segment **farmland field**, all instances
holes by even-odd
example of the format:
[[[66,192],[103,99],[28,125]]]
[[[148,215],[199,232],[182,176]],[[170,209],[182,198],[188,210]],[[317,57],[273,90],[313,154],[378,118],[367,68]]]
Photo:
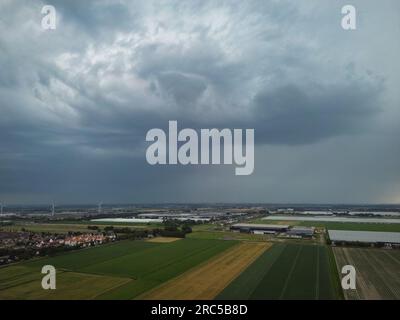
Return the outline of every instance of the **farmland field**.
[[[37,277],[36,281],[31,281],[18,285],[12,286],[5,290],[0,290],[0,299],[53,299],[95,299],[99,292],[103,292],[122,285],[133,280],[123,278],[103,276],[70,272],[60,272],[57,277],[57,290],[43,290],[41,287],[41,278]]]
[[[186,239],[168,243],[155,243],[144,241],[125,241],[67,253],[52,257],[33,260],[6,267],[0,268],[0,299],[131,299],[156,286],[175,277],[236,244],[238,244],[234,241],[201,240]],[[45,291],[40,287],[40,282],[43,275],[40,273],[42,266],[48,264],[53,265],[57,270],[57,289],[53,291]]]
[[[351,248],[333,247],[339,273],[343,265],[353,265],[356,270],[356,290],[344,290],[346,299],[400,299],[400,251],[394,250],[355,248]]]
[[[217,296],[217,299],[340,299],[341,295],[335,269],[331,262],[331,257],[329,253],[330,248],[325,246],[309,245],[283,244],[274,244],[273,247],[266,251],[237,278]]]
[[[142,299],[186,299],[196,299],[213,299],[221,291],[251,263],[271,245],[264,243],[248,243],[250,242],[237,245],[225,251],[219,255],[209,260],[200,266],[193,269],[149,292],[140,297]]]

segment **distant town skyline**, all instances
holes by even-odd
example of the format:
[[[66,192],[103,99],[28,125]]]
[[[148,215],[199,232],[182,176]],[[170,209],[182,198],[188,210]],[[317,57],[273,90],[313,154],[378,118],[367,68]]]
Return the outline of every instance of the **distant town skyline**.
[[[231,1],[76,1],[1,1],[0,42],[0,201],[6,210],[8,204],[55,204],[142,203],[235,203],[400,204],[400,88],[400,1],[351,0],[351,4],[357,9],[357,30],[344,30],[341,25],[341,8],[349,1],[275,1],[271,0]],[[231,166],[174,165],[152,166],[146,162],[146,132],[153,128],[167,129],[169,120],[176,120],[182,128],[255,129],[255,170],[250,176],[234,176]],[[41,7],[53,4],[57,13],[57,28],[43,31]]]

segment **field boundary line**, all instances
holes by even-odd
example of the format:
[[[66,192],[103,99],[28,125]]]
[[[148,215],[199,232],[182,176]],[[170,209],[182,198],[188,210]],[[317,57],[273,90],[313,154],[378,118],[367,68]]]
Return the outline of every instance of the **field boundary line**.
[[[320,263],[320,248],[321,247],[317,246],[317,253],[316,258],[317,256],[316,274],[316,279],[315,296],[315,300],[318,300],[319,298],[319,285]]]
[[[387,251],[383,251],[385,255],[389,257],[391,259],[396,263],[400,264],[400,260],[398,259],[397,258],[397,257],[390,255]]]
[[[23,277],[27,275],[32,274],[32,270],[30,270],[21,274],[17,274],[13,276],[3,279],[2,281],[6,282],[7,281],[12,281],[18,278]]]
[[[372,268],[375,272],[378,278],[381,279],[382,283],[383,283],[387,290],[384,290],[390,292],[394,299],[397,299],[397,292],[394,292],[392,288],[387,282],[385,277],[381,275],[381,274],[374,264],[370,263],[369,266],[370,264]],[[374,260],[383,270],[386,269],[381,267],[383,267],[380,261],[373,255],[375,254],[370,254],[362,251],[362,254],[366,260],[367,261],[371,261],[367,258],[369,258],[372,260]],[[380,293],[377,288],[377,292],[378,291],[380,295]]]
[[[300,246],[296,254],[296,257],[288,275],[281,293],[279,299],[282,299],[284,295],[292,275],[296,265],[301,252],[303,248],[303,246]]]
[[[248,268],[259,258],[266,252],[272,248],[273,244],[266,242],[270,245],[264,248],[262,252],[255,257],[248,261],[248,262],[242,270],[234,277],[229,281],[227,283],[224,288],[223,288],[215,295],[214,299],[226,288],[235,280],[244,272],[245,272],[247,268]]]
[[[113,274],[101,273],[91,272],[83,271],[79,271],[68,269],[63,269],[65,273],[66,272],[73,273],[77,273],[85,275],[101,276],[106,277],[111,277],[123,279],[137,280],[139,279],[134,277],[128,276],[121,276]]]
[[[126,281],[122,283],[109,288],[101,292],[96,294],[90,298],[90,300],[92,299],[96,299],[97,297],[106,293],[112,290],[114,290],[129,283],[130,282],[136,281],[132,279],[126,279]]]
[[[331,273],[329,278],[334,291],[334,295],[335,297],[338,293],[339,295],[340,300],[347,300],[344,292],[343,291],[341,284],[341,280],[339,274],[339,262],[336,256],[336,250],[331,246],[326,246],[327,256],[327,262],[330,270],[331,268],[334,273],[333,275],[331,271]],[[332,265],[332,258],[333,260],[334,265]]]
[[[29,283],[34,282],[38,280],[40,280],[42,275],[38,275],[38,279],[35,279],[27,280],[17,284],[8,286],[2,289],[0,289],[0,291],[8,290],[8,289],[20,286],[20,285],[24,285]],[[61,271],[60,273],[65,273],[65,271]]]
[[[285,243],[277,243],[279,244],[273,243],[271,247],[268,249],[272,248],[272,246],[276,245],[276,246],[280,245],[284,247],[282,249],[279,253],[275,259],[266,270],[263,275],[264,276],[260,278],[261,280],[266,276],[273,266],[279,259],[279,258],[282,254],[286,248],[287,246],[287,244]],[[249,298],[250,300],[252,296],[256,290],[260,285],[260,283],[258,283],[253,289],[250,293],[249,296]]]

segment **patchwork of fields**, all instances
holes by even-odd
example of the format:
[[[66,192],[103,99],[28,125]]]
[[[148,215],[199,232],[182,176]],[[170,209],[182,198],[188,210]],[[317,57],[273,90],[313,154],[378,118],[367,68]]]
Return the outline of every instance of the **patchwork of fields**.
[[[167,281],[237,244],[235,241],[201,240],[186,239],[169,243],[154,243],[142,241],[126,241],[94,248],[63,254],[55,257],[35,260],[0,269],[0,299],[131,299]],[[41,270],[42,266],[48,264],[53,265],[58,271],[56,290],[43,290],[40,283],[42,277]]]
[[[214,299],[217,294],[222,290],[255,260],[267,249],[272,245],[265,243],[242,243],[225,251],[216,257],[172,280],[142,296],[139,298],[146,299],[172,299],[187,300]]]
[[[400,251],[394,250],[374,249],[352,248],[335,247],[333,249],[337,263],[338,273],[344,265],[353,265],[356,270],[356,290],[344,290],[346,299],[400,299]]]
[[[272,248],[267,251],[249,267],[234,281],[217,296],[217,299],[327,299],[341,299],[341,293],[333,260],[328,247],[315,245],[275,244]]]
[[[343,293],[340,286],[339,275],[342,265],[353,264],[357,271],[357,290],[348,290],[344,292],[346,299],[400,299],[400,251],[379,249],[344,248],[313,244],[300,244],[289,242],[250,241],[251,239],[242,242],[235,240],[158,238],[151,241],[124,241],[62,254],[53,257],[41,258],[0,268],[0,299],[210,299],[343,299]],[[41,285],[41,267],[50,264],[57,268],[57,290],[42,290]]]

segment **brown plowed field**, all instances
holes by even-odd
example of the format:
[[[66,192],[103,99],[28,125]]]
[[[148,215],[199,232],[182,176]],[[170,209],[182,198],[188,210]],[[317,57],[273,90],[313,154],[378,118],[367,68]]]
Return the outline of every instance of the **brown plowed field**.
[[[344,265],[353,265],[356,270],[356,290],[343,290],[346,299],[354,300],[359,299],[375,300],[382,299],[400,299],[400,250],[374,249],[348,248],[338,247],[333,248],[338,269],[339,274],[342,278],[341,269]]]

